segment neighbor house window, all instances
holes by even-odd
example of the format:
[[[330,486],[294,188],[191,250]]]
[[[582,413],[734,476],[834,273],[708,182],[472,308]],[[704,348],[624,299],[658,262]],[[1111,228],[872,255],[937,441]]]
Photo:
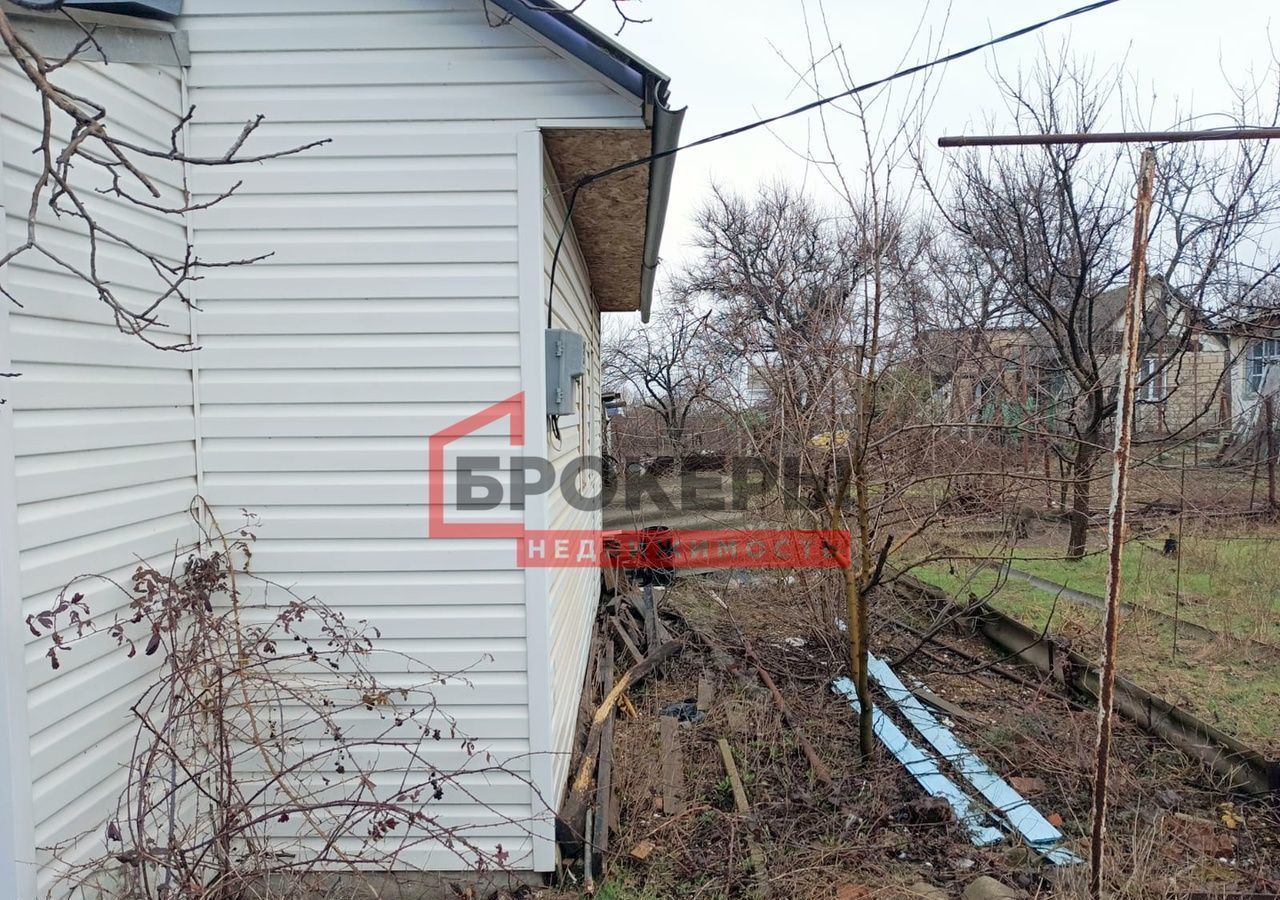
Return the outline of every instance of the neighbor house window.
[[[1161,360],[1156,357],[1147,357],[1142,362],[1139,376],[1137,400],[1147,402],[1159,402],[1165,399],[1165,371],[1161,370]]]
[[[1280,338],[1256,341],[1248,350],[1246,371],[1250,388],[1255,394],[1261,391],[1264,375],[1269,364],[1280,362]]]

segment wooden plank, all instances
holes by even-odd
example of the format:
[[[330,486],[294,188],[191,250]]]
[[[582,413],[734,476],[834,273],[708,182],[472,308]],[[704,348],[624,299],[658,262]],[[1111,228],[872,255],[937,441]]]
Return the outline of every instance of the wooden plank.
[[[646,649],[650,651],[660,645],[658,633],[658,624],[656,603],[652,584],[646,584],[643,589],[640,607],[644,618]]]
[[[615,617],[610,620],[614,630],[628,652],[636,663],[641,662],[643,658],[639,650],[630,636]]]
[[[745,788],[735,763],[730,745],[725,738],[718,738],[718,745],[732,788],[738,813],[745,816],[750,814],[751,808],[745,793]],[[747,840],[753,869],[758,879],[763,883],[766,875],[766,870],[763,851],[752,833],[748,829]]]
[[[561,807],[560,819],[567,827],[576,828],[582,814],[588,804],[589,790],[596,767],[596,755],[598,751],[600,734],[609,715],[625,692],[650,674],[682,648],[683,644],[678,641],[672,641],[654,651],[641,663],[624,672],[593,715],[586,743],[586,750],[571,784],[565,800]]]
[[[610,827],[617,817],[613,795],[612,776],[614,729],[617,706],[609,710],[601,734],[601,742],[597,769],[594,832],[591,839],[592,851],[592,870],[604,877],[604,860],[608,849]],[[610,639],[604,642],[603,684],[609,686],[613,684],[615,647]]]
[[[954,719],[980,725],[990,724],[981,718],[970,713],[952,702],[938,696],[923,686],[918,686],[911,689],[912,693],[929,705],[941,712]]]
[[[697,689],[696,702],[698,710],[705,713],[709,710],[714,697],[714,683],[709,672],[703,672],[699,678]]]
[[[660,752],[662,759],[662,803],[664,815],[681,815],[685,810],[683,761],[679,740],[678,730],[679,724],[674,716],[660,716],[659,721]]]

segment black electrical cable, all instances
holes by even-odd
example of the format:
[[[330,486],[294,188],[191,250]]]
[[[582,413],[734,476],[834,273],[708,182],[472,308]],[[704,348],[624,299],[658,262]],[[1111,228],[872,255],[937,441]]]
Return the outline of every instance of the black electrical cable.
[[[595,182],[638,166],[654,162],[687,150],[741,134],[823,106],[833,102],[921,72],[934,67],[952,62],[1067,19],[1088,13],[1115,3],[1120,0],[1097,0],[1058,15],[1004,34],[982,43],[900,70],[882,78],[856,86],[840,93],[820,98],[785,112],[755,121],[666,150],[619,164],[581,178],[574,185],[560,229],[553,257],[548,296],[548,328],[552,327],[552,310],[558,261],[567,229],[581,189]]]

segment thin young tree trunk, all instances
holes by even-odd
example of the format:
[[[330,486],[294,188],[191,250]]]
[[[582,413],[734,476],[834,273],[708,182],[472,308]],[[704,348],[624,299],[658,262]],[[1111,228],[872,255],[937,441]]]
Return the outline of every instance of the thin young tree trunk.
[[[1079,440],[1072,466],[1072,507],[1070,515],[1070,527],[1066,555],[1068,559],[1077,560],[1082,558],[1086,551],[1092,483],[1091,478],[1093,466],[1097,456],[1096,443],[1097,435],[1091,432]]]
[[[851,552],[847,565],[843,568],[848,628],[848,638],[851,674],[859,704],[859,752],[863,763],[868,762],[872,759],[873,739],[871,701],[866,663],[869,649],[867,637],[868,619],[866,596],[861,587]],[[853,546],[851,533],[851,551]]]

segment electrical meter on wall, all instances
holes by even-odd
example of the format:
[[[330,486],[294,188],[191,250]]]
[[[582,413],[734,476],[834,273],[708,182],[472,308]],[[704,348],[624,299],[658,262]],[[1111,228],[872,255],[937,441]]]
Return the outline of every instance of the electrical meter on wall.
[[[574,392],[575,383],[580,383],[585,373],[585,340],[580,334],[566,329],[547,329],[546,334],[546,414],[550,417],[571,415],[576,412]]]

